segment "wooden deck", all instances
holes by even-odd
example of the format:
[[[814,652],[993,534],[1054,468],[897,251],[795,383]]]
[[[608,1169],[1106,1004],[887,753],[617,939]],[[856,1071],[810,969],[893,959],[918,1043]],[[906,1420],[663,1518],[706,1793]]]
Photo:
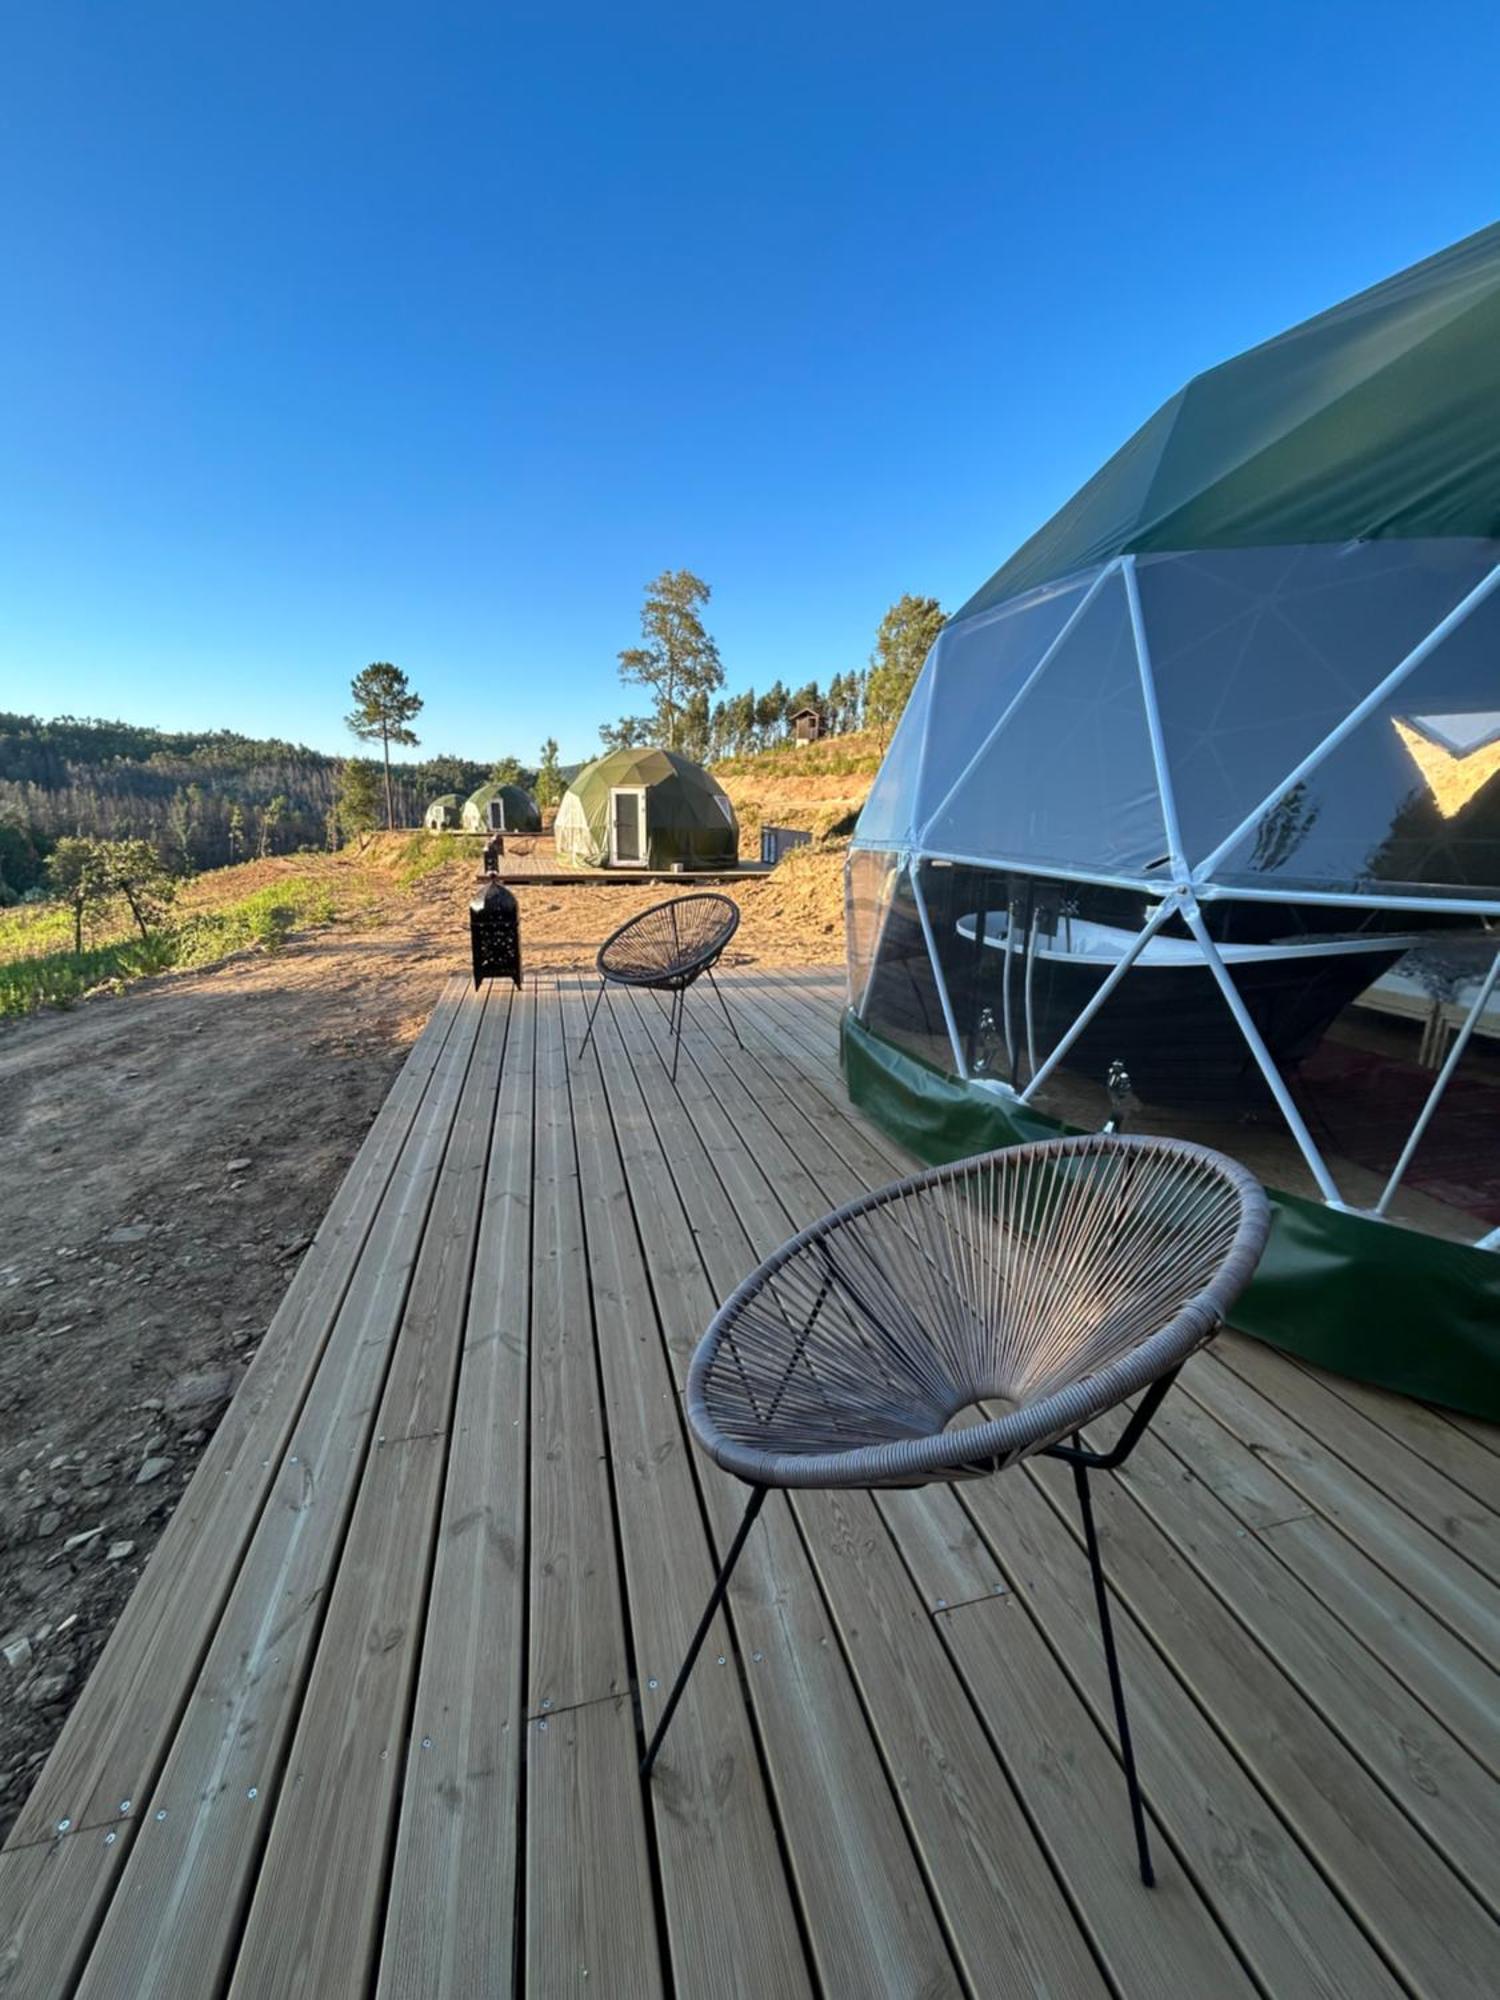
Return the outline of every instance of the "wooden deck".
[[[772,1497],[647,1794],[635,1768],[744,1497],[688,1444],[678,1397],[691,1348],[720,1298],[796,1225],[908,1164],[847,1109],[833,1058],[838,990],[829,976],[737,974],[725,981],[747,1050],[692,996],[678,1089],[668,1088],[652,1001],[613,994],[597,1060],[565,1066],[582,1033],[582,991],[570,981],[442,995],[0,1857],[0,1992],[28,1996],[597,1996],[1186,1996],[1485,1996],[1496,1990],[1500,1437],[1227,1338],[1193,1362],[1122,1480],[1097,1483],[1161,1884],[1139,1887],[1065,1467],[1038,1462],[957,1491]]]
[[[550,832],[539,835],[507,835],[505,848],[496,865],[499,879],[508,883],[558,886],[581,883],[613,883],[672,884],[681,889],[730,883],[769,874],[772,867],[758,860],[743,859],[728,867],[681,870],[630,866],[588,867],[559,858]],[[476,865],[480,857],[482,836],[471,836]]]

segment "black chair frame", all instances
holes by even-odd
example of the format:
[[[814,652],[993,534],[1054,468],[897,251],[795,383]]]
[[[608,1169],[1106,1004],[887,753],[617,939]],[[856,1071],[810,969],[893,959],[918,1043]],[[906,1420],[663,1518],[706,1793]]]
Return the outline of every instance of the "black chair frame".
[[[611,984],[670,994],[668,1033],[672,1042],[670,1078],[675,1085],[687,988],[706,975],[737,1045],[743,1047],[734,1020],[712,971],[738,929],[739,907],[727,896],[704,891],[655,905],[619,926],[602,944],[595,960],[601,983],[592,1003],[579,1057],[586,1053],[594,1032],[599,1007]]]

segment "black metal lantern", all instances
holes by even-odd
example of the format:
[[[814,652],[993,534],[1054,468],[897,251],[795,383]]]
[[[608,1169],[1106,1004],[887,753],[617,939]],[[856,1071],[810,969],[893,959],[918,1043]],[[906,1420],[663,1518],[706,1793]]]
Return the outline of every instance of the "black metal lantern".
[[[522,984],[522,970],[518,904],[514,895],[500,882],[494,881],[472,899],[469,908],[474,982],[476,989],[486,978],[511,977],[518,989]]]

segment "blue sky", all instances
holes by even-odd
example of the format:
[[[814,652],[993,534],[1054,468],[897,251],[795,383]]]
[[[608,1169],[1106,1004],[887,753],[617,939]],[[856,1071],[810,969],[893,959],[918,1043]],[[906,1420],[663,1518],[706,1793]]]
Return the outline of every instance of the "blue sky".
[[[1473,5],[928,5],[580,6],[267,0],[234,9],[190,0],[38,0],[6,16],[0,145],[0,707],[282,735],[340,751],[350,674],[375,657],[398,661],[424,696],[423,750],[526,757],[551,733],[568,759],[594,753],[599,721],[641,704],[617,684],[614,654],[635,641],[642,586],[664,566],[691,566],[714,585],[710,619],[732,686],[827,676],[864,661],[882,610],[905,589],[957,604],[1185,377],[1494,218],[1496,16]]]

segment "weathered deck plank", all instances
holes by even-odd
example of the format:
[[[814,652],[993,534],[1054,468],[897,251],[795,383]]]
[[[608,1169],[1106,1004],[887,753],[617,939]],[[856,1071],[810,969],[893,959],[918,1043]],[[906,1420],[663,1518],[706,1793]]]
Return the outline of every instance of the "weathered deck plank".
[[[1374,1425],[1307,1370],[1289,1368],[1276,1352],[1248,1339],[1221,1345],[1215,1353],[1224,1366],[1293,1415],[1324,1451],[1343,1460],[1494,1583],[1500,1576],[1500,1520],[1491,1509],[1404,1443]]]
[[[639,1750],[628,1698],[619,1697],[583,1704],[555,1716],[532,1717],[527,1723],[528,1789],[526,1991],[537,2000],[584,2000],[596,1993],[632,2000],[654,2000],[663,1987],[637,1767]]]
[[[788,1099],[771,1119],[764,1094],[754,1089],[743,1062],[722,1041],[711,1057],[695,1050],[715,1104],[722,1105],[746,1136],[745,1154],[774,1178],[777,1189],[790,1188],[800,1195],[810,1182],[825,1207],[858,1191],[865,1182],[853,1174],[816,1124]],[[1200,1754],[1205,1748],[1217,1754],[1221,1790],[1227,1787],[1231,1812],[1238,1782],[1246,1816],[1263,1838],[1273,1837],[1274,1822],[1251,1793],[1201,1724],[1197,1724]],[[1302,1884],[1311,1910],[1331,1923],[1336,1937],[1347,1926],[1335,1899],[1314,1875]],[[1197,1920],[1207,1957],[1196,1965],[1200,1981],[1226,1976],[1214,1970],[1220,1948],[1214,1916],[1205,1907]],[[1092,1910],[1098,1943],[1108,1962],[1119,1954],[1123,1944],[1112,1928],[1119,1921],[1113,1904]],[[1371,1978],[1369,1991],[1380,1991],[1381,1968],[1366,1946],[1361,1952],[1357,1932],[1341,1970],[1357,1969]],[[1262,1924],[1274,1953],[1286,1937],[1286,1909],[1276,1906]],[[986,1498],[1007,1511],[1014,1503],[1006,1479],[995,1481]],[[957,1502],[940,1487],[916,1498],[930,1507]],[[798,1512],[810,1516],[831,1503],[799,1495]],[[867,1635],[871,1628],[867,1612],[856,1628]],[[806,1219],[794,1211],[787,1218],[792,1225]],[[1125,1940],[1133,1936],[1133,1924],[1126,1922]],[[1277,1968],[1285,1974],[1289,1960],[1284,1956]],[[994,1700],[1009,1698],[997,1687]],[[1075,1727],[1088,1728],[1081,1713]],[[857,1624],[853,1615],[839,1623]],[[1184,1915],[1184,1932],[1193,1927]]]
[[[485,2000],[509,1974],[517,1942],[519,1794],[524,1722],[527,1470],[529,1438],[527,1391],[531,1282],[532,1141],[536,1006],[516,1005],[507,1042],[481,1211],[421,1669],[407,1745],[405,1786],[379,1978],[381,2000]]]
[[[392,1816],[407,1748],[410,1693],[415,1682],[448,1447],[447,1435],[510,1002],[494,988],[480,1008],[475,1049],[401,1314],[401,1331],[378,1404],[374,1448],[369,1452],[283,1777],[268,1803],[271,1819],[268,1842],[235,1964],[231,1992],[264,2000],[280,1994],[355,1995],[367,1991],[378,1952],[394,1826]]]
[[[1153,1426],[1157,1440],[1264,1544],[1315,1598],[1323,1613],[1312,1629],[1321,1634],[1328,1619],[1357,1637],[1495,1776],[1500,1776],[1500,1674],[1328,1520],[1310,1508],[1267,1462],[1238,1439],[1188,1394],[1167,1398]],[[1182,1379],[1189,1392],[1208,1358],[1201,1356],[1191,1362]]]
[[[688,1440],[672,1379],[602,1073],[593,1055],[570,1069],[583,1210],[635,1658],[668,1670],[636,1675],[645,1731],[653,1730],[667,1692],[671,1663],[682,1658],[712,1585],[715,1564],[706,1533]],[[674,1759],[651,1791],[674,1976],[680,1991],[729,1996],[772,1993],[790,2000],[810,1987],[792,1899],[781,1868],[778,1838],[738,1677],[718,1672],[697,1675],[675,1719]],[[574,1050],[584,1037],[585,1013],[578,990],[564,988],[564,1036]],[[721,1616],[708,1637],[714,1659],[728,1649],[727,1627]]]
[[[554,981],[545,984],[538,997],[531,1376],[530,1712],[552,1712],[628,1692],[629,1678],[615,1552],[615,1531],[596,1363],[594,1326],[567,1069]]]
[[[1279,1402],[1273,1402],[1209,1351],[1185,1389],[1266,1460],[1311,1505],[1487,1661],[1500,1656],[1500,1593],[1462,1557],[1374,1484],[1331,1454]]]
[[[861,1996],[957,1993],[961,1988],[848,1674],[841,1659],[789,1509],[773,1497],[746,1546],[730,1599],[743,1670],[761,1722],[762,1739],[820,1980],[829,1993]],[[740,1223],[712,1169],[711,1151],[677,1091],[661,1091],[659,1052],[645,1020],[627,1003],[613,1015],[604,1046],[605,1069],[631,1115],[620,1130],[628,1171],[652,1223],[644,1239],[656,1262],[658,1297],[680,1385],[695,1334],[753,1261]],[[707,1469],[703,1486],[719,1549],[725,1548],[746,1502],[744,1488]],[[669,1738],[654,1782],[671,1784],[684,1749]],[[717,1654],[705,1654],[701,1671],[720,1671]]]
[[[581,1029],[576,981],[444,995],[323,1224],[247,1378],[0,1860],[0,1995],[318,1994],[471,2000],[497,1993],[936,1995],[1041,1994],[1480,1994],[1500,1889],[1493,1839],[1499,1679],[1484,1651],[1495,1610],[1495,1436],[1228,1339],[1192,1365],[1123,1479],[1097,1489],[1162,1883],[1149,1896],[1136,1881],[1103,1667],[1066,1475],[1038,1464],[962,1489],[771,1500],[647,1792],[636,1764],[746,1495],[690,1446],[680,1396],[691,1351],[719,1300],[796,1226],[907,1165],[845,1102],[837,1065],[838,975],[724,974],[743,1049],[705,994],[689,1005],[676,1089],[661,1058],[666,1021],[653,1002],[618,994],[594,1059],[567,1066]]]
[[[1204,1580],[1251,1644],[1268,1653],[1398,1805],[1492,1908],[1500,1912],[1500,1851],[1493,1838],[1494,1783],[1455,1735],[1439,1725],[1377,1655],[1320,1612],[1319,1602],[1294,1579],[1259,1538],[1242,1534],[1229,1510],[1190,1478],[1164,1442],[1148,1435],[1134,1453],[1123,1485],[1149,1519]],[[1134,1546],[1150,1546],[1133,1516],[1126,1517]]]

